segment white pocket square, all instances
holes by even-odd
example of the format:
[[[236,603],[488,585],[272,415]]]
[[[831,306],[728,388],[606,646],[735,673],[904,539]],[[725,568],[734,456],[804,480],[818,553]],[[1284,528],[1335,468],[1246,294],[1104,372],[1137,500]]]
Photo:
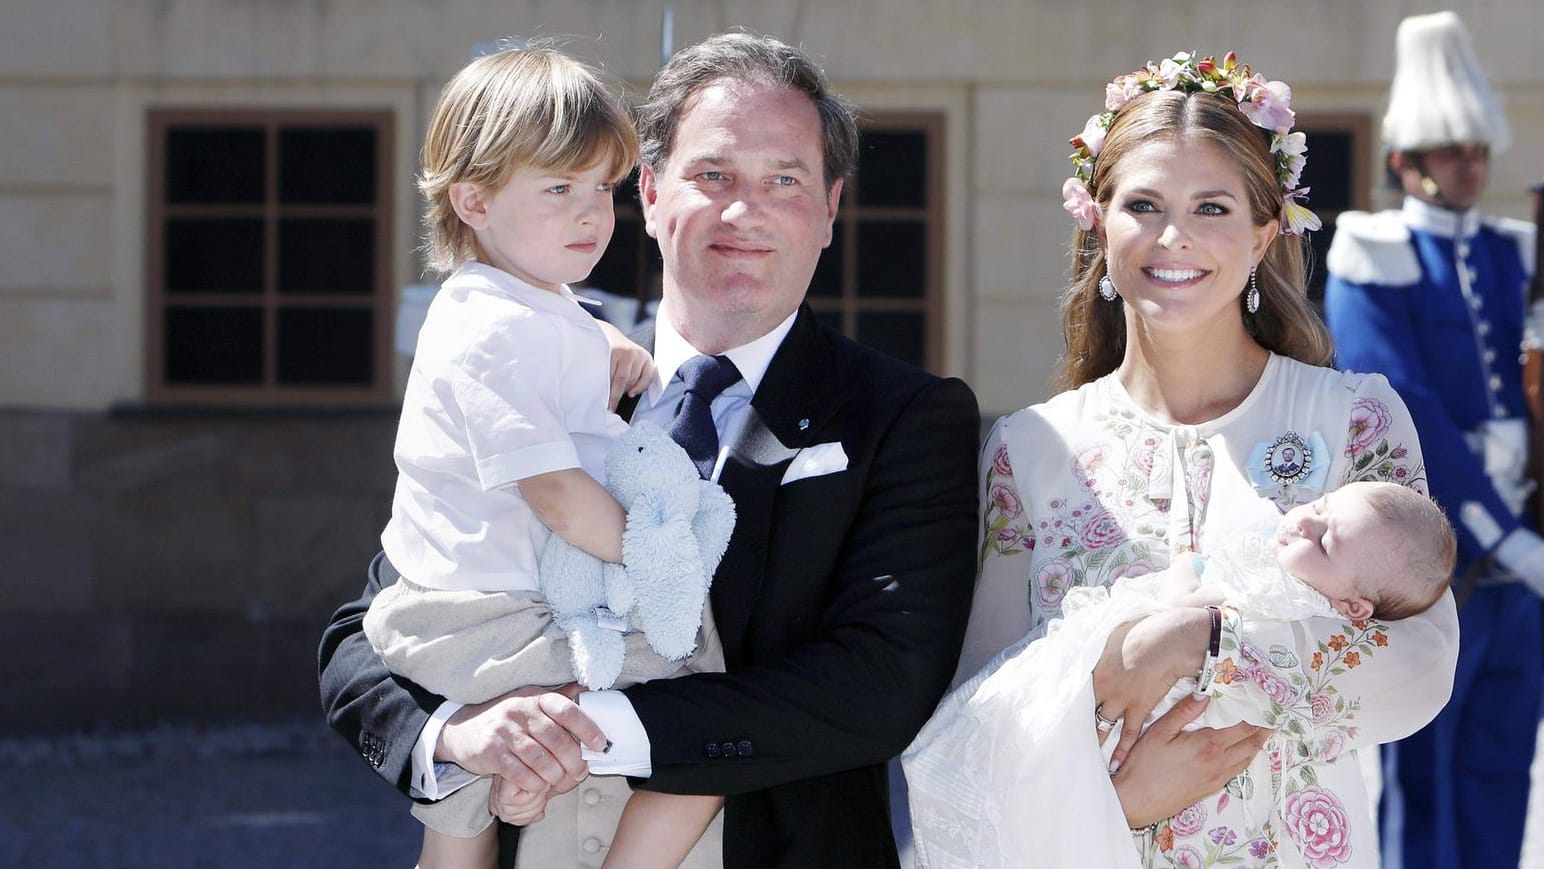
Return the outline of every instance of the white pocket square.
[[[848,465],[848,458],[840,442],[831,442],[812,446],[801,449],[789,465],[781,482],[783,486],[802,479],[831,474],[845,470]]]

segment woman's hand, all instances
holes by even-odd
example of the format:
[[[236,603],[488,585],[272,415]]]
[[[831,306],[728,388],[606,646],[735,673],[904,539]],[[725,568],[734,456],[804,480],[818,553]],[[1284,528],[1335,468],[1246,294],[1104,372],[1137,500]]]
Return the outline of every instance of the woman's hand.
[[[1098,714],[1108,720],[1125,720],[1119,742],[1112,756],[1112,768],[1123,764],[1141,734],[1141,724],[1170,689],[1179,679],[1197,674],[1204,660],[1210,632],[1210,617],[1206,610],[1198,608],[1176,608],[1155,613],[1137,622],[1125,624],[1112,633],[1093,672],[1093,684]],[[1101,744],[1109,733],[1100,733]]]
[[[611,324],[603,321],[597,321],[610,346],[611,352],[611,373],[608,409],[615,410],[622,395],[638,396],[647,387],[654,375],[653,359],[647,350],[629,339]]]
[[[1201,799],[1221,791],[1227,782],[1246,768],[1265,743],[1272,731],[1244,723],[1221,729],[1181,730],[1204,711],[1208,698],[1192,696],[1184,698],[1151,725],[1112,779],[1129,827],[1138,829],[1170,817]]]

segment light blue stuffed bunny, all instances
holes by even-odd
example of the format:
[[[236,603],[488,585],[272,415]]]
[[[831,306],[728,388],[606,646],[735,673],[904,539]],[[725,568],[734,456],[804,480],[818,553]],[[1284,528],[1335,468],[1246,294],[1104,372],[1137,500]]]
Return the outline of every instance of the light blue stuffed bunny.
[[[694,650],[708,588],[729,541],[735,518],[733,501],[719,486],[702,478],[684,450],[657,426],[641,422],[631,427],[613,446],[607,457],[607,487],[628,514],[621,548],[625,567],[603,562],[552,534],[547,540],[539,564],[539,583],[558,627],[567,634],[574,675],[579,683],[592,690],[610,687],[621,673],[625,651],[624,630],[640,630],[651,648],[668,660],[683,660]]]

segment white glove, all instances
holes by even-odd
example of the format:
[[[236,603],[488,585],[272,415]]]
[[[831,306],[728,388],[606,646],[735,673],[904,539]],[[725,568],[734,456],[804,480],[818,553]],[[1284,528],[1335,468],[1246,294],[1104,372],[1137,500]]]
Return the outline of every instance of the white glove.
[[[1525,528],[1517,528],[1505,536],[1495,550],[1496,560],[1540,595],[1544,595],[1544,539],[1534,532]]]
[[[1524,326],[1523,348],[1525,351],[1544,350],[1544,299],[1540,299],[1530,305]]]

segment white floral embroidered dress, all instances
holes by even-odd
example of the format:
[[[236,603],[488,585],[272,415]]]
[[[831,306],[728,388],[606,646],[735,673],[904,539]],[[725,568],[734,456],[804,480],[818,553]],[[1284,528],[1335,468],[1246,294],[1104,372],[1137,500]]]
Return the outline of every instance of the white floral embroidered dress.
[[[1205,554],[1210,545],[1355,479],[1390,480],[1426,491],[1418,440],[1403,404],[1381,376],[1340,373],[1272,355],[1256,388],[1233,412],[1198,426],[1176,426],[1151,418],[1134,404],[1113,374],[998,421],[984,449],[982,565],[959,672],[969,674],[1061,612],[1062,599],[1073,586],[1104,585],[1167,567],[1174,556],[1192,550]],[[1428,722],[1448,699],[1457,646],[1456,612],[1450,594],[1421,616],[1389,623],[1320,618],[1291,623],[1257,620],[1228,610],[1219,670],[1210,692],[1224,706],[1248,705],[1279,730],[1268,746],[1225,791],[1200,801],[1134,841],[1142,866],[1377,866],[1369,808],[1354,749],[1402,738]],[[1079,791],[1011,795],[1021,814],[1052,800],[1082,800],[1105,819],[1090,818],[1089,830],[1124,829],[1108,778],[1077,779]],[[1067,704],[1066,718],[1092,742],[1093,698],[1090,680],[1082,680],[1076,693],[1047,702]],[[949,823],[936,824],[919,812],[919,854],[926,856],[929,835],[950,836]],[[1066,663],[1087,673],[1103,640],[1090,637],[1082,657]],[[1109,847],[1125,854],[1125,842],[1085,842],[1091,851]],[[1010,865],[1038,865],[1035,855],[1006,855]],[[993,764],[1013,764],[1010,754],[990,758]],[[1026,720],[1045,712],[1025,709]]]

